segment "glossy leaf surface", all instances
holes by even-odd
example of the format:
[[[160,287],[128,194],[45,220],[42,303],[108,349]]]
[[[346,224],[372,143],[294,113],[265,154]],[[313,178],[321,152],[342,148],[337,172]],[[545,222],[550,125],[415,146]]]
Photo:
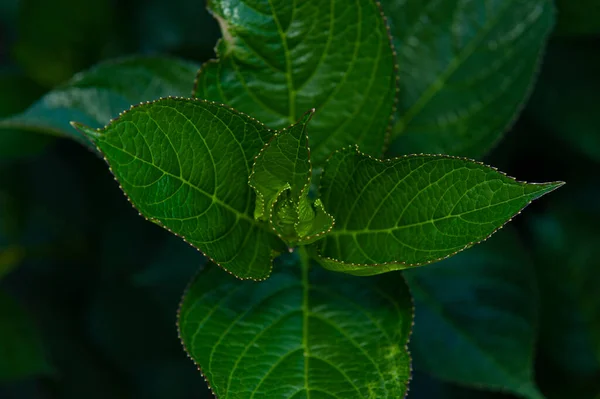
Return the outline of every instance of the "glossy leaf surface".
[[[314,107],[318,110],[311,124],[311,142],[314,162],[319,165],[334,151],[345,145],[358,143],[366,152],[378,156],[382,154],[395,96],[395,79],[394,60],[388,32],[377,3],[372,0],[356,0],[350,4],[345,0],[305,0],[300,2],[260,0],[213,0],[208,4],[221,26],[223,38],[217,46],[218,60],[204,64],[198,76],[195,96],[227,104],[257,118],[272,128],[280,129],[297,121],[303,113]]]
[[[355,399],[370,398],[395,399],[404,397],[410,373],[410,361],[406,346],[412,321],[412,306],[410,297],[402,276],[397,274],[392,278],[360,278],[332,273],[319,267],[309,268],[307,264],[278,265],[271,278],[261,283],[238,281],[213,267],[204,271],[197,277],[184,297],[179,318],[180,335],[189,354],[203,372],[218,399],[269,398],[334,398]]]
[[[172,58],[160,57],[133,57],[125,59],[103,63],[87,71],[75,75],[70,81],[48,93],[23,113],[0,121],[0,135],[3,129],[14,129],[27,130],[72,138],[88,145],[89,141],[72,129],[68,122],[75,120],[95,128],[103,126],[106,122],[118,116],[121,111],[128,108],[133,104],[168,96],[189,96],[192,88],[193,77],[197,69],[197,65]]]
[[[464,385],[511,392],[525,398],[542,398],[533,381],[533,360],[537,329],[537,315],[538,301],[533,266],[520,245],[518,237],[512,228],[506,228],[487,242],[438,264],[404,272],[416,305],[415,328],[411,346],[415,367],[440,379]]]
[[[398,56],[400,88],[396,122],[393,131],[394,142],[391,149],[394,154],[427,153],[439,153],[479,158],[485,154],[499,139],[504,131],[512,122],[528,95],[536,73],[545,41],[553,25],[553,3],[547,0],[496,0],[474,1],[448,0],[389,0],[382,3],[391,25]]]
[[[270,274],[272,257],[271,242],[277,239],[264,224],[254,220],[254,196],[248,182],[254,157],[274,133],[259,122],[230,108],[198,100],[168,98],[133,108],[103,129],[97,131],[86,127],[79,126],[96,144],[107,160],[116,178],[134,206],[147,218],[183,238],[230,272],[241,278],[264,279]]]
[[[326,268],[362,275],[375,274],[434,262],[455,254],[485,239],[501,227],[533,200],[559,187],[563,183],[530,184],[517,181],[488,166],[466,159],[430,155],[410,156],[381,161],[360,153],[357,148],[350,147],[335,153],[326,166],[321,182],[321,198],[326,209],[330,209],[336,221],[335,227],[319,244],[320,261]]]

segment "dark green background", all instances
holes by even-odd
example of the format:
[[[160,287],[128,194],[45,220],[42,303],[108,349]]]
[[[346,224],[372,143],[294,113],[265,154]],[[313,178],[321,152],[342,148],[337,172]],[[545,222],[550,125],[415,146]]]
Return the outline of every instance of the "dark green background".
[[[122,195],[103,162],[76,142],[28,133],[7,132],[0,142],[0,301],[16,301],[21,313],[9,317],[19,329],[16,336],[32,341],[32,351],[22,364],[7,364],[4,354],[11,342],[0,342],[0,398],[197,398],[210,397],[203,380],[180,346],[175,325],[177,305],[187,282],[204,261],[200,254],[178,239],[139,217]],[[539,322],[535,368],[537,384],[549,399],[596,399],[600,397],[600,302],[597,290],[600,285],[600,37],[600,4],[592,0],[577,2],[558,0],[557,26],[545,54],[539,79],[523,112],[501,143],[483,161],[528,182],[566,180],[567,186],[535,203],[513,222],[529,258],[535,264]],[[220,30],[199,0],[86,0],[1,0],[0,5],[0,118],[22,111],[48,90],[99,61],[129,54],[171,54],[202,63],[211,57]],[[417,370],[411,384],[409,398],[491,398],[510,397],[447,384]],[[8,330],[6,318],[0,320],[0,330]],[[2,277],[5,265],[15,267]],[[452,283],[441,288],[452,292]],[[414,368],[420,370],[417,356]]]

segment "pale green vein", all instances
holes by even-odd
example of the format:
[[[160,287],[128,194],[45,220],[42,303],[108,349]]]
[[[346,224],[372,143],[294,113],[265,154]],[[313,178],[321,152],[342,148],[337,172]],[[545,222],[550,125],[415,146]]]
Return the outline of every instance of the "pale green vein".
[[[110,146],[116,150],[128,155],[138,161],[153,167],[166,175],[170,176],[175,179],[180,180],[182,183],[187,185],[201,194],[211,199],[215,203],[231,212],[236,216],[247,221],[256,226],[262,229],[266,228],[257,222],[251,217],[241,212],[222,201],[216,196],[205,191],[187,180],[173,174],[160,168],[154,164],[136,156],[136,155],[129,152],[121,148],[115,146],[105,141],[104,144]]]

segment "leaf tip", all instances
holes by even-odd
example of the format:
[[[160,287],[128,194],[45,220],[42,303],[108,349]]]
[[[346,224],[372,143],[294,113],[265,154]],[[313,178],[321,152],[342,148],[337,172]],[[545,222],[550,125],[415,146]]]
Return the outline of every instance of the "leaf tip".
[[[311,119],[316,111],[316,108],[311,108],[311,109],[304,113],[302,117],[300,118],[299,123],[303,124],[307,124]]]
[[[100,132],[97,130],[78,122],[73,121],[69,121],[70,125],[85,136],[86,137],[93,141],[98,138],[100,137]]]
[[[554,191],[559,188],[566,184],[566,182],[562,181],[555,181],[557,182],[542,183],[541,186],[543,187],[538,198],[551,192]]]

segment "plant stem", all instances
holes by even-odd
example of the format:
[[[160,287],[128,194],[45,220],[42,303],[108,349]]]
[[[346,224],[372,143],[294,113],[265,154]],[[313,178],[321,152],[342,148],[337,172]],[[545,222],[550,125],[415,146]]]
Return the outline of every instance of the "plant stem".
[[[307,395],[309,399],[308,379],[309,361],[310,357],[308,341],[309,302],[310,285],[309,280],[310,258],[304,246],[299,246],[298,251],[299,256],[302,276],[303,296],[302,310],[303,312],[303,336],[304,370],[305,384]]]

